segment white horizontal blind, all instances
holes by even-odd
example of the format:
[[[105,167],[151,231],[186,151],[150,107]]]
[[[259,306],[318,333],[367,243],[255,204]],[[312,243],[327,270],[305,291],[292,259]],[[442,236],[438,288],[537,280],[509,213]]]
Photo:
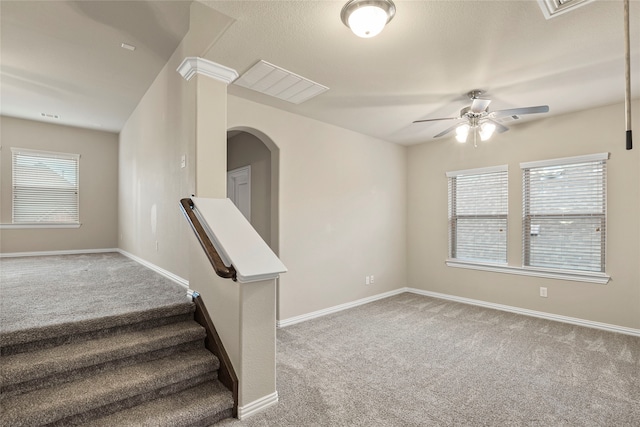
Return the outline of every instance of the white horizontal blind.
[[[543,162],[521,165],[523,169],[523,266],[597,272],[605,272],[606,210],[606,161],[608,154],[548,161],[546,166]]]
[[[507,225],[508,203],[508,171],[506,165],[494,168],[480,169],[448,173],[449,211],[449,255],[451,259],[455,259],[479,262],[506,263],[507,259]]]
[[[79,164],[79,155],[62,153],[46,152],[12,148],[13,206],[13,223],[79,223],[79,184],[78,180]]]

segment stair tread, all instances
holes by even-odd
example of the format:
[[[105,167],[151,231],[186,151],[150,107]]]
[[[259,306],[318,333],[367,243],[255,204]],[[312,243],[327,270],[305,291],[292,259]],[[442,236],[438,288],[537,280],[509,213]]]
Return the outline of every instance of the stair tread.
[[[0,425],[37,425],[49,423],[139,395],[176,383],[207,374],[217,369],[218,359],[204,348],[180,353],[160,359],[119,368],[115,370],[106,370],[90,377],[51,388],[40,389],[16,396],[12,396],[2,401],[3,412],[0,416]]]
[[[154,400],[89,422],[84,427],[109,427],[118,425],[131,427],[154,426],[168,426],[189,425],[193,420],[206,419],[225,410],[233,408],[233,395],[217,380],[206,382],[181,392]]]
[[[170,324],[147,330],[138,330],[115,335],[95,340],[83,341],[26,353],[22,353],[3,357],[3,368],[0,374],[0,383],[3,387],[31,380],[107,362],[125,358],[205,338],[206,332],[203,327],[193,321]]]
[[[196,309],[192,302],[180,302],[138,311],[127,311],[102,317],[93,317],[59,323],[54,323],[43,326],[20,329],[1,329],[0,334],[0,347],[6,347],[71,335],[85,334],[91,332],[163,318],[192,312]]]

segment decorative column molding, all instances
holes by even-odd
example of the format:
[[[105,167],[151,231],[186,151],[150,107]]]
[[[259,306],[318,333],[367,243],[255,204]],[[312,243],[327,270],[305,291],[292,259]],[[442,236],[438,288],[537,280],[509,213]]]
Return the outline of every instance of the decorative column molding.
[[[189,81],[195,74],[200,74],[217,80],[226,84],[229,84],[239,77],[236,70],[224,66],[203,58],[195,57],[186,57],[177,69],[177,70],[185,80]]]

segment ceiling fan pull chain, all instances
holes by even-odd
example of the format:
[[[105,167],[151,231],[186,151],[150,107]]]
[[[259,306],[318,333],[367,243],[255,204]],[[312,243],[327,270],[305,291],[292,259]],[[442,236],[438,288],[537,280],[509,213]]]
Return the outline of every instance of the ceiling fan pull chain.
[[[624,0],[624,31],[625,53],[625,104],[626,138],[626,150],[632,150],[632,136],[631,113],[631,86],[630,63],[630,50],[629,7],[629,0]]]

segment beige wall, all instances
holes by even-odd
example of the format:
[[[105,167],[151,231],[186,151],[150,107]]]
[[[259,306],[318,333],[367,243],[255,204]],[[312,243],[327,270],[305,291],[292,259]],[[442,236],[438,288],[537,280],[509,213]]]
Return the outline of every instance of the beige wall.
[[[188,237],[191,232],[179,209],[179,200],[196,193],[196,125],[197,87],[201,84],[208,85],[206,81],[200,82],[197,76],[187,83],[176,70],[185,57],[201,55],[232,21],[228,18],[195,1],[191,6],[191,19],[190,30],[129,118],[120,134],[119,195],[119,248],[163,268],[183,278],[188,278],[189,263]],[[224,145],[226,130],[223,125],[219,131]],[[186,167],[181,167],[182,155],[186,160]],[[224,182],[215,184],[224,190]],[[224,179],[224,168],[221,173]]]
[[[179,199],[193,195],[218,198],[226,196],[226,83],[198,74],[186,82],[176,70],[185,57],[202,55],[230,21],[202,4],[193,2],[190,31],[129,118],[120,135],[119,248],[188,280],[190,288],[200,293],[239,377],[239,410],[253,401],[275,392],[275,280],[253,287],[217,277],[179,209]],[[244,341],[260,335],[260,347]],[[183,154],[186,158],[186,167],[180,167]]]
[[[179,49],[162,71],[128,120],[120,134],[119,247],[124,250],[182,277],[188,277],[187,241],[185,235],[187,229],[178,204],[180,199],[188,196],[194,192],[194,183],[192,162],[195,154],[194,136],[195,132],[195,86],[187,86],[182,78],[175,70],[184,57]],[[185,156],[188,167],[181,168],[181,156]]]
[[[12,195],[11,147],[79,154],[80,216],[81,227],[68,229],[2,229],[1,234],[0,252],[5,253],[79,250],[113,248],[117,247],[118,169],[118,135],[113,133],[90,130],[1,116],[0,123],[2,148],[0,152],[1,176],[1,192],[0,223],[7,224],[12,222]]]
[[[450,137],[408,148],[408,285],[420,289],[545,312],[640,329],[640,226],[640,151],[637,147],[630,151],[625,150],[623,105],[619,104],[519,125],[474,149],[471,144],[460,144]],[[612,279],[607,285],[520,276],[447,267],[444,262],[448,253],[447,218],[447,182],[444,172],[504,164],[509,165],[508,264],[521,267],[522,184],[519,163],[524,162],[588,154],[601,152],[611,152],[608,164],[608,225],[606,270]],[[635,128],[640,127],[640,103],[634,102]],[[541,286],[548,287],[548,298],[538,297]]]
[[[251,165],[251,224],[267,244],[271,244],[271,153],[267,146],[255,136],[245,132],[241,132],[228,140],[227,151],[227,171]]]
[[[279,147],[280,156],[279,207],[279,256],[290,271],[280,277],[278,318],[282,320],[406,286],[406,148],[229,95],[228,100],[228,128],[252,128],[264,133]],[[375,285],[365,285],[365,275],[375,275]]]

